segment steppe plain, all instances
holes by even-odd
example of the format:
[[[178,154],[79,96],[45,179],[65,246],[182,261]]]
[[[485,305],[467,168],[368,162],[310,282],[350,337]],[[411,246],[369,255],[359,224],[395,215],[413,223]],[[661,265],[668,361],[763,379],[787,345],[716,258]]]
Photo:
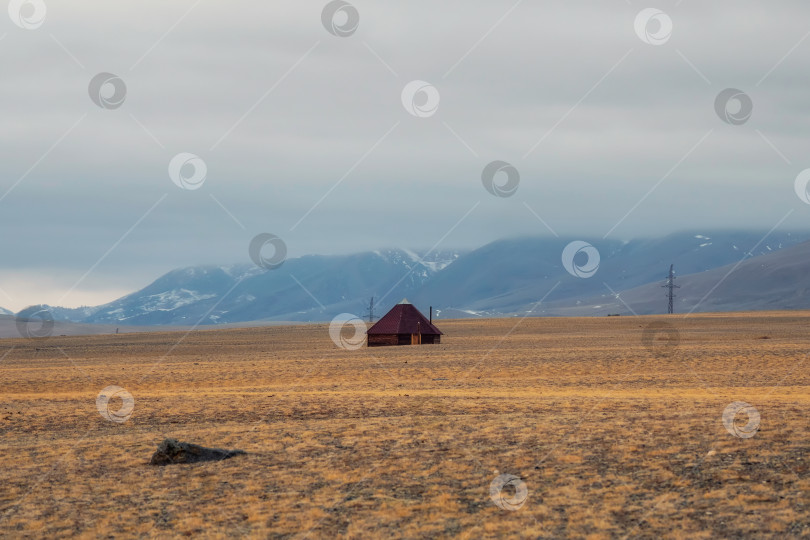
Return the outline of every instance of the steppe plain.
[[[0,537],[155,537],[358,538],[381,537],[655,538],[810,537],[810,312],[775,312],[659,317],[544,318],[435,321],[445,333],[441,345],[347,349],[335,345],[325,324],[239,329],[0,340]],[[248,454],[217,462],[157,467],[147,464],[158,443],[168,437],[212,447],[244,449]],[[113,384],[132,395],[133,410],[119,418],[120,396],[107,404],[112,420],[99,411],[97,396]],[[725,409],[732,403],[749,404],[730,424],[722,420]],[[501,477],[515,480],[494,493],[490,486]]]

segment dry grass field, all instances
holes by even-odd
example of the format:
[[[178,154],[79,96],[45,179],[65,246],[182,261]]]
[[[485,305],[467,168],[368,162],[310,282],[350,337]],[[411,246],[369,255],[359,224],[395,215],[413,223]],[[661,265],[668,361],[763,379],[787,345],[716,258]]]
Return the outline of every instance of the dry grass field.
[[[664,317],[438,321],[445,334],[442,345],[344,350],[333,344],[326,325],[200,331],[192,333],[158,333],[0,341],[0,537],[146,537],[367,538],[371,537],[660,538],[810,537],[810,312]],[[224,461],[160,467],[147,465],[153,451],[165,436],[213,447],[243,449],[249,454]],[[107,421],[97,409],[98,392],[114,384],[132,394],[135,408],[125,422]],[[723,409],[737,401],[750,403],[761,415],[755,436],[734,436],[722,423]],[[510,510],[494,505],[489,485],[503,473],[519,477],[529,493],[522,501],[506,486],[502,495],[521,508]],[[679,344],[663,340],[675,331],[642,339],[645,328],[655,321],[668,321],[679,335]]]

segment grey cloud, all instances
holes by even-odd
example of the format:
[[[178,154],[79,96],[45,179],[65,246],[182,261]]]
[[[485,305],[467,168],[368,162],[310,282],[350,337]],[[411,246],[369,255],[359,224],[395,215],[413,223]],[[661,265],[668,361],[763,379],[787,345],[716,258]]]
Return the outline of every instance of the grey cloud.
[[[265,230],[285,238],[292,256],[314,252],[339,253],[386,246],[431,247],[476,203],[480,205],[445,241],[448,246],[473,247],[503,236],[549,233],[523,205],[528,204],[561,234],[603,235],[710,130],[715,130],[612,235],[621,239],[695,227],[773,226],[790,208],[798,210],[784,226],[803,227],[807,210],[794,196],[791,182],[803,164],[808,115],[810,39],[800,44],[810,8],[798,1],[769,5],[752,1],[654,3],[673,17],[672,39],[658,48],[641,42],[633,31],[634,16],[649,4],[544,2],[521,4],[480,42],[510,6],[487,2],[355,3],[361,16],[358,31],[349,38],[335,38],[322,28],[319,14],[325,2],[201,3],[177,23],[192,4],[141,2],[136,4],[78,1],[67,5],[50,2],[47,20],[38,31],[22,31],[6,20],[0,26],[0,62],[6,75],[0,83],[3,119],[0,197],[84,114],[84,119],[0,204],[2,268],[83,274],[165,193],[168,197],[102,263],[87,280],[136,282],[179,265],[207,262],[246,262],[249,238]],[[178,152],[193,152],[205,160],[210,174],[201,190],[185,193],[169,181],[167,163]],[[741,88],[754,99],[754,115],[744,127],[724,125],[713,112],[714,97],[727,86]],[[442,102],[435,117],[410,117],[399,102],[401,89],[412,79],[428,80],[440,90]],[[508,161],[520,170],[521,184],[514,198],[494,199],[480,185],[481,168],[495,159]],[[98,109],[86,95],[90,78],[102,71],[118,74],[127,83],[127,102],[118,110]],[[351,169],[351,173],[292,231],[293,225]],[[396,129],[357,165],[363,156],[398,121]],[[212,194],[239,220],[244,230],[211,198]]]

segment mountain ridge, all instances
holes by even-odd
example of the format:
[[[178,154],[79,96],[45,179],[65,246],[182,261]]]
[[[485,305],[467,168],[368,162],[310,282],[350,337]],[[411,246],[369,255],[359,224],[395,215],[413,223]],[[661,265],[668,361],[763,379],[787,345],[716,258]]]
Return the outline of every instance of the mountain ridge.
[[[693,283],[687,277],[746,261],[774,255],[810,239],[810,233],[785,232],[768,234],[752,231],[723,231],[710,233],[689,231],[654,239],[619,240],[583,239],[598,250],[599,266],[593,278],[575,277],[565,268],[560,254],[572,238],[528,236],[498,240],[471,251],[445,250],[429,252],[400,249],[384,249],[345,255],[308,255],[288,260],[278,269],[268,270],[249,264],[194,266],[171,270],[143,288],[99,307],[65,308],[42,305],[29,307],[16,314],[20,318],[45,308],[55,320],[101,325],[172,326],[213,325],[257,321],[328,321],[342,312],[363,316],[371,295],[375,297],[378,316],[406,296],[423,310],[433,305],[437,317],[511,316],[537,309],[535,315],[558,315],[589,312],[581,307],[590,305],[594,314],[603,314],[603,305],[622,313],[610,298],[617,293],[632,295],[646,311],[658,313],[665,306],[657,289],[673,262],[682,284]],[[790,304],[790,298],[775,298],[770,301],[777,307]],[[718,304],[731,311],[735,303],[721,299]],[[810,255],[800,249],[793,257]],[[760,278],[746,275],[762,286]],[[745,305],[756,305],[750,298]],[[651,299],[648,307],[644,295]]]

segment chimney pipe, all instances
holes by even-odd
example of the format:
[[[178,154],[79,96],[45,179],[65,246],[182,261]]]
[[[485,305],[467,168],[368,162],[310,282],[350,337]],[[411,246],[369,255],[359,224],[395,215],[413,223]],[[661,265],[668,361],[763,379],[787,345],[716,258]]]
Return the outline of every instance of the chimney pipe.
[[[433,310],[432,306],[430,306],[430,322],[432,325],[432,316]]]

